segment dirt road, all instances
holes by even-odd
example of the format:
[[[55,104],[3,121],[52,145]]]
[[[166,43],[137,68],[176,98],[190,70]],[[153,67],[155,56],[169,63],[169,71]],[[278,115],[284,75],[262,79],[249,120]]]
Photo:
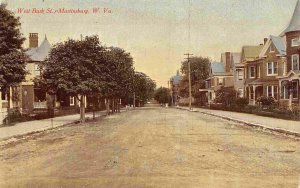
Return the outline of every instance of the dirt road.
[[[148,108],[123,113],[103,119],[97,122],[60,128],[43,133],[33,135],[26,139],[15,143],[2,146],[0,153],[0,187],[98,187],[214,187],[218,188],[223,187],[237,188],[254,187],[273,187],[298,188],[300,181],[300,142],[283,136],[266,133],[213,117],[174,109],[158,108]]]

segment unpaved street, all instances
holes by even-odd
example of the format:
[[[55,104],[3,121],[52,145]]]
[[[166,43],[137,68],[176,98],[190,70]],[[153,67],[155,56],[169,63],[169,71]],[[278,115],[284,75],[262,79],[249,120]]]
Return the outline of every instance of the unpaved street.
[[[223,187],[237,188],[254,187],[267,187],[297,188],[300,181],[300,142],[280,135],[269,134],[210,116],[175,109],[157,108],[147,108],[126,112],[83,125],[68,126],[33,135],[24,140],[2,146],[0,153],[0,187],[98,187],[214,187],[218,188]]]

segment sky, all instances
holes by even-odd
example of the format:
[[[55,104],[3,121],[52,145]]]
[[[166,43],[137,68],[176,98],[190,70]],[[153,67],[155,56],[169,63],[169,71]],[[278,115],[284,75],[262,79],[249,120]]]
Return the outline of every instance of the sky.
[[[157,82],[157,86],[167,86],[171,76],[175,75],[185,57],[185,53],[189,52],[197,56],[209,57],[214,61],[220,61],[221,53],[226,52],[240,52],[243,45],[258,45],[263,43],[263,39],[271,35],[279,35],[288,25],[293,13],[297,0],[173,0],[6,0],[8,4],[7,8],[13,11],[21,20],[23,34],[27,39],[30,33],[39,33],[40,44],[46,35],[51,45],[69,38],[79,39],[81,36],[98,35],[103,45],[120,47],[131,53],[136,71],[144,72]],[[56,10],[60,8],[71,9],[90,10],[90,14],[73,14],[69,13],[61,14],[32,13],[32,9],[43,9]],[[17,13],[18,8],[30,9],[30,13]],[[93,14],[92,8],[100,8],[101,13]],[[190,12],[190,38],[189,33],[189,10]],[[28,40],[23,46],[28,48]],[[105,7],[107,12],[102,11]]]

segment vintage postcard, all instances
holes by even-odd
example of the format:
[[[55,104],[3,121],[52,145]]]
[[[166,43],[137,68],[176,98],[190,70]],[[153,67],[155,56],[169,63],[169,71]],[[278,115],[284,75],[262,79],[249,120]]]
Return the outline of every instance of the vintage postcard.
[[[300,0],[0,0],[0,188],[7,188],[128,188],[161,187],[182,188],[300,188]]]

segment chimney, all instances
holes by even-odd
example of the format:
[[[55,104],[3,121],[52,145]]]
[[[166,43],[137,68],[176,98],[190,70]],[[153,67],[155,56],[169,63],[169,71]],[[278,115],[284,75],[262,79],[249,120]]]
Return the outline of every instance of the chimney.
[[[30,33],[29,36],[29,48],[37,48],[38,46],[38,33]]]
[[[264,45],[267,43],[268,39],[269,38],[264,38]]]
[[[231,64],[231,53],[229,52],[225,52],[225,72],[230,72]]]

